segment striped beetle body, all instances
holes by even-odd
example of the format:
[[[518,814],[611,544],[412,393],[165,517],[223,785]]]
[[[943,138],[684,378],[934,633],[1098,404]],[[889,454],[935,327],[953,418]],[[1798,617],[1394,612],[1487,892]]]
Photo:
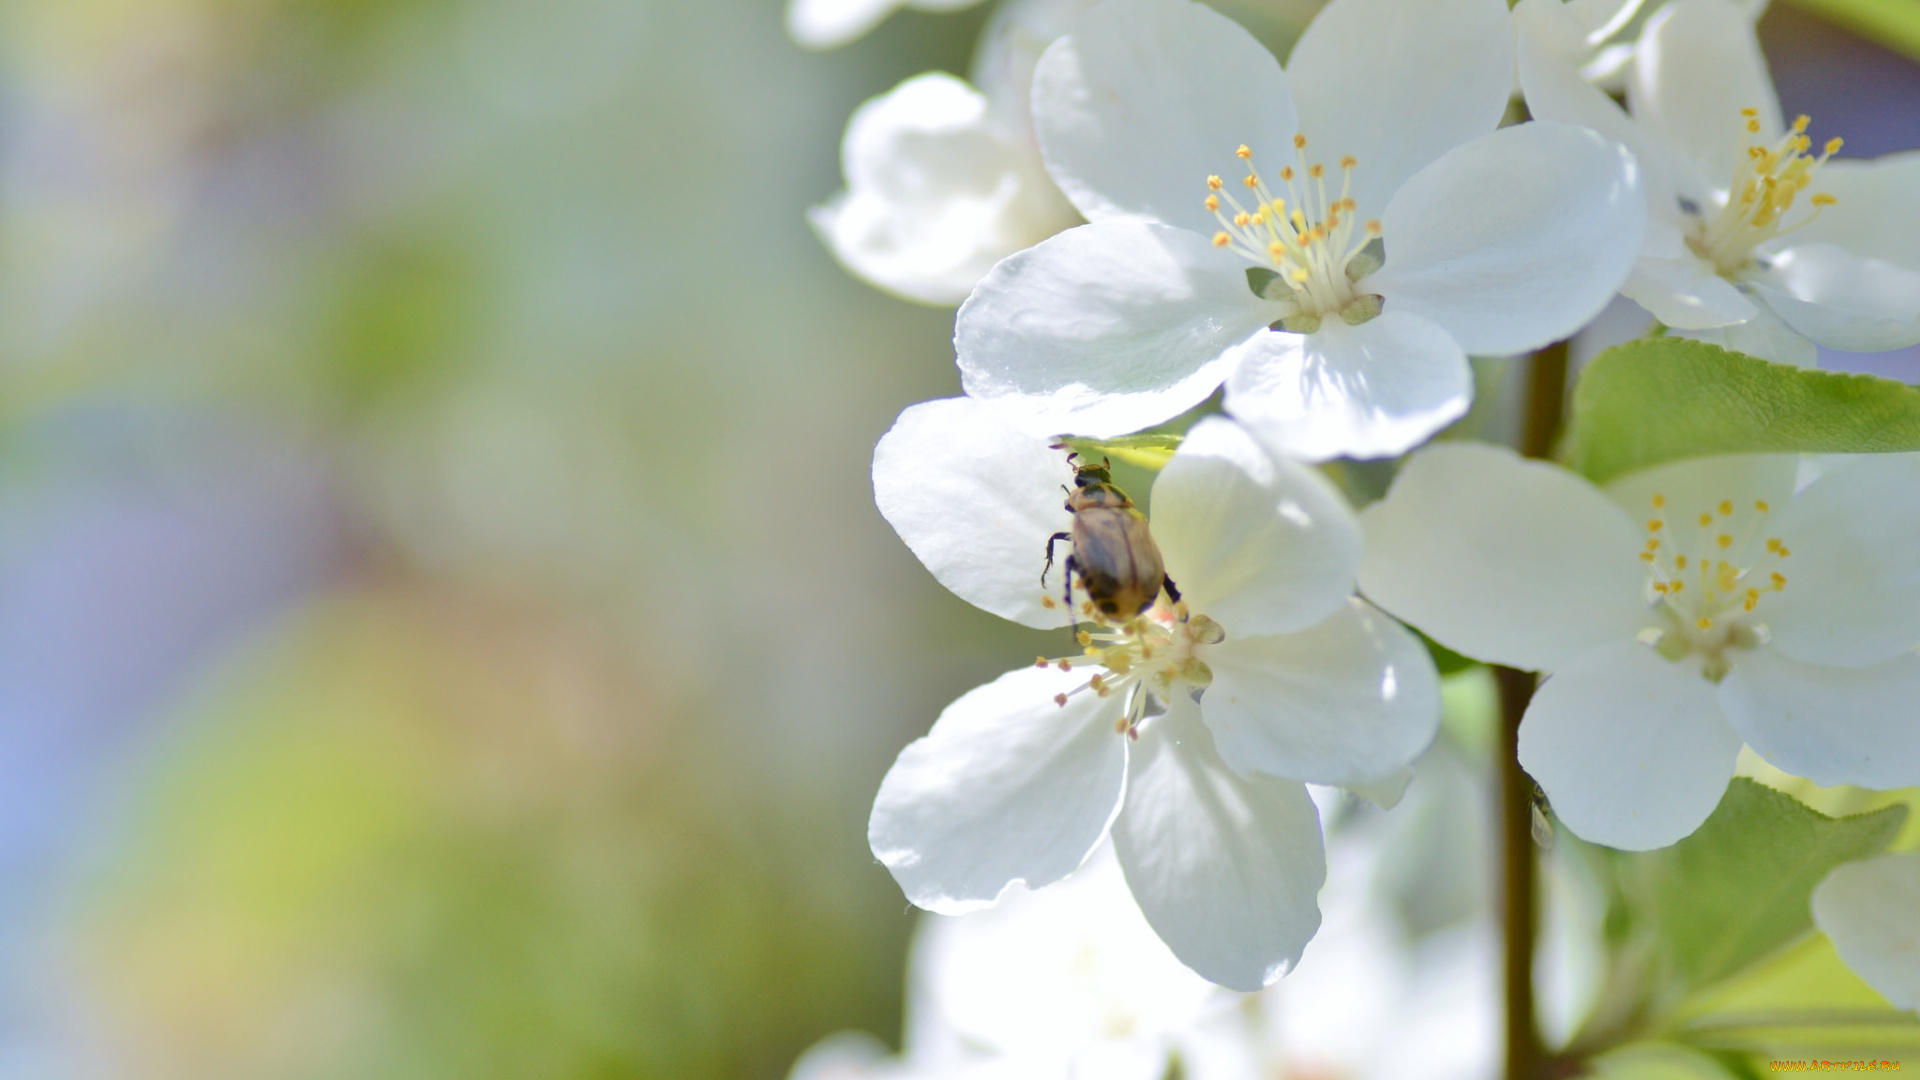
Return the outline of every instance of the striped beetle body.
[[[1043,586],[1052,564],[1054,544],[1067,539],[1074,549],[1066,560],[1066,605],[1071,619],[1075,617],[1072,582],[1077,575],[1093,611],[1103,621],[1120,624],[1144,612],[1155,603],[1164,587],[1171,601],[1179,602],[1179,590],[1165,574],[1162,558],[1149,530],[1148,519],[1111,479],[1110,464],[1075,463],[1074,488],[1068,489],[1065,507],[1073,516],[1071,531],[1055,533],[1048,539],[1046,565],[1041,576]],[[1070,464],[1079,456],[1069,453]]]

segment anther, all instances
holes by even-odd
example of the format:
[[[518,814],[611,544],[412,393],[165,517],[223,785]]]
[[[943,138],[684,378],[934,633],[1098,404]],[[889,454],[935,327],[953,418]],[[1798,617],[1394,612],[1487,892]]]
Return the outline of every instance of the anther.
[[[1843,139],[1835,137],[1828,140],[1825,144],[1823,148],[1824,153],[1829,156],[1838,152],[1844,144]]]
[[[1664,523],[1661,519],[1650,519],[1646,524],[1646,528],[1651,532],[1657,532],[1663,527]]]
[[[1065,693],[1060,693],[1055,695],[1053,699],[1057,706],[1064,707],[1068,701],[1068,695]]]
[[[1733,536],[1726,534],[1721,534],[1715,538],[1718,547],[1724,550],[1730,547],[1733,541]]]
[[[1729,500],[1723,500],[1718,507],[1719,513],[1723,516],[1731,515],[1733,508],[1733,503]]]
[[[1314,179],[1321,179],[1324,175],[1324,168],[1322,164],[1318,163],[1314,163],[1309,168],[1309,176]]]
[[[1080,645],[1084,647],[1090,645],[1092,640],[1091,634],[1088,631],[1082,630],[1076,634],[1076,639]]]
[[[1286,182],[1291,182],[1295,177],[1295,172],[1291,166],[1283,166],[1280,173],[1280,178]]]
[[[1664,495],[1655,493],[1651,499],[1651,504],[1656,510],[1664,507],[1666,503]]]
[[[1343,169],[1351,169],[1357,167],[1357,159],[1350,155],[1342,157],[1340,164]]]
[[[1768,513],[1770,509],[1769,503],[1763,500],[1759,500],[1755,502],[1755,509],[1761,513]]]
[[[1036,660],[1036,667],[1044,669],[1050,666],[1050,661],[1044,656],[1039,656]]]
[[[1223,185],[1222,179],[1217,175],[1209,175],[1206,182],[1209,190],[1216,191],[1220,190]]]
[[[1741,108],[1740,113],[1743,117],[1750,118],[1757,118],[1759,115],[1759,110],[1754,107]]]
[[[1055,663],[1058,669],[1064,672],[1071,670],[1071,663],[1069,659],[1062,658]]]
[[[1773,572],[1770,579],[1775,591],[1782,591],[1787,583],[1787,579],[1784,574],[1777,572]]]
[[[1250,189],[1256,188],[1259,183],[1257,176],[1250,174],[1243,178],[1244,185]]]
[[[1293,145],[1296,150],[1303,149],[1307,144],[1306,137],[1301,133],[1297,133],[1293,138]]]
[[[1816,193],[1810,197],[1810,204],[1816,207],[1823,207],[1833,205],[1837,203],[1837,197],[1825,192],[1821,193]]]
[[[1366,232],[1371,236],[1376,237],[1380,236],[1382,232],[1382,226],[1379,220],[1375,219],[1371,219],[1366,222],[1364,227]]]
[[[1688,565],[1688,557],[1682,553],[1676,556],[1675,564],[1677,568],[1683,570],[1687,569]]]
[[[1214,195],[1209,195],[1205,200],[1204,205],[1209,212],[1218,211],[1220,204],[1218,197]]]
[[[1704,631],[1710,629],[1712,625],[1711,619],[1706,617],[1701,617],[1696,620],[1696,627],[1700,630]]]
[[[1639,555],[1640,560],[1647,563],[1651,563],[1655,561],[1655,556],[1651,550],[1641,552]]]
[[[1244,160],[1250,159],[1251,153],[1250,149],[1246,144],[1241,144],[1235,151],[1236,156]]]
[[[1703,528],[1711,526],[1713,519],[1711,514],[1706,513],[1702,513],[1698,521]]]
[[[1796,117],[1792,124],[1792,128],[1795,133],[1804,133],[1810,123],[1810,117],[1803,114]]]
[[[1056,607],[1057,603],[1051,595],[1047,594],[1043,594],[1041,598],[1041,605],[1047,609],[1052,609]]]

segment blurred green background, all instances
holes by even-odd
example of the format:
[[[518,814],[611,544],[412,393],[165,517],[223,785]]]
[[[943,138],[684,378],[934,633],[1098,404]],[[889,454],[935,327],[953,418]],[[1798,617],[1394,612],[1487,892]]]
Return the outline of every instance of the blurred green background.
[[[891,301],[842,273],[805,226],[804,209],[837,189],[840,128],[858,102],[930,67],[963,73],[985,13],[900,15],[848,50],[809,55],[786,40],[776,0],[17,0],[0,11],[0,1077],[779,1077],[804,1046],[838,1027],[897,1032],[909,909],[864,842],[868,802],[892,756],[956,694],[1033,655],[1032,639],[934,586],[872,508],[867,473],[872,444],[906,403],[955,392],[948,312]],[[1880,71],[1840,109],[1920,91],[1914,67],[1784,8],[1766,23],[1788,106],[1833,90],[1827,71]],[[1911,111],[1884,137],[1847,130],[1850,153],[1920,145]],[[1260,27],[1284,46],[1287,17]]]

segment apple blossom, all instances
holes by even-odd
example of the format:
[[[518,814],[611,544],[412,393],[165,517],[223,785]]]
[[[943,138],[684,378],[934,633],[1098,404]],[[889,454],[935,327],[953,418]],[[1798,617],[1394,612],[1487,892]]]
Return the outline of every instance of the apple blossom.
[[[879,790],[868,830],[872,849],[917,906],[952,915],[990,906],[1016,881],[1038,888],[1071,874],[1111,830],[1119,862],[1148,921],[1180,960],[1211,980],[1240,989],[1257,989],[1290,968],[1319,923],[1315,898],[1326,868],[1318,818],[1303,782],[1367,786],[1399,779],[1438,729],[1438,695],[1433,664],[1414,636],[1350,595],[1359,556],[1357,524],[1339,494],[1315,471],[1270,455],[1225,418],[1197,424],[1153,485],[1151,528],[1184,600],[1081,636],[1073,655],[1011,672],[964,695],[944,711],[929,735],[904,749]],[[1064,454],[1012,427],[994,407],[971,399],[949,399],[908,408],[875,449],[874,482],[880,511],[939,581],[980,608],[1036,628],[1059,630],[1069,615],[1040,582],[1044,545],[1069,519],[1058,492],[1072,476]]]
[[[808,213],[816,232],[850,273],[898,297],[930,304],[957,305],[998,260],[1078,223],[1079,216],[1044,171],[1028,112],[1032,69],[1042,51],[1091,0],[1015,0],[995,11],[976,52],[972,84],[937,71],[917,76],[862,105],[850,119],[841,150],[847,189]]]
[[[1776,766],[1819,783],[1891,788],[1920,783],[1920,731],[1909,720],[1920,693],[1920,552],[1920,455],[1861,456],[1837,465],[1796,493],[1799,459],[1791,455],[1732,455],[1672,463],[1622,477],[1601,490],[1570,472],[1492,446],[1449,443],[1412,456],[1384,500],[1362,514],[1368,546],[1359,581],[1368,598],[1456,651],[1485,661],[1550,673],[1526,712],[1520,732],[1519,761],[1545,789],[1560,820],[1584,839],[1634,851],[1666,846],[1692,833],[1716,806],[1732,774],[1743,740]]]
[[[1832,870],[1814,891],[1811,902],[1814,922],[1832,941],[1839,955],[1856,973],[1897,1008],[1920,1011],[1920,852],[1907,851],[1883,854],[1867,860],[1844,864]]]
[[[1676,0],[1652,17],[1637,43],[1627,81],[1630,115],[1582,78],[1565,56],[1567,11],[1558,0],[1523,0],[1515,9],[1520,79],[1533,116],[1586,126],[1631,148],[1644,172],[1650,218],[1640,259],[1622,292],[1684,335],[1775,360],[1811,365],[1816,343],[1843,350],[1878,351],[1920,343],[1920,153],[1897,154],[1871,162],[1831,160],[1842,144],[1837,137],[1815,142],[1806,116],[1785,124],[1747,9],[1733,0]]]
[[[1042,57],[1034,79],[1034,117],[1048,171],[1089,221],[999,263],[960,309],[954,339],[967,393],[1000,404],[1032,431],[1113,435],[1156,423],[1195,405],[1225,381],[1227,409],[1280,452],[1308,458],[1397,455],[1464,412],[1472,392],[1466,354],[1519,354],[1569,334],[1600,310],[1621,283],[1637,251],[1645,204],[1630,155],[1586,130],[1544,123],[1497,130],[1512,87],[1512,34],[1501,0],[1334,0],[1309,26],[1286,70],[1238,24],[1191,0],[1109,0],[1090,11]]]
[[[847,44],[866,34],[896,10],[902,7],[935,12],[955,11],[975,5],[980,0],[788,0],[785,17],[789,33],[800,45],[815,49],[831,49]]]

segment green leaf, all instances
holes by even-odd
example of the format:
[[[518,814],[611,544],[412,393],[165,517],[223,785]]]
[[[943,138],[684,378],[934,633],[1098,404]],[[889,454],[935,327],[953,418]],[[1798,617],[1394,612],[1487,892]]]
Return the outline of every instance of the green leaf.
[[[1182,434],[1166,432],[1148,432],[1099,440],[1079,437],[1065,437],[1060,444],[1072,449],[1087,461],[1096,461],[1103,457],[1119,460],[1152,471],[1157,471],[1165,465],[1182,442]]]
[[[1726,453],[1755,452],[1891,452],[1920,450],[1920,389],[1874,376],[1816,371],[1772,363],[1683,338],[1665,337],[1638,340],[1606,350],[1586,367],[1573,394],[1569,465],[1597,483],[1665,461]]]
[[[1743,777],[1736,777],[1716,811],[1696,833],[1668,849],[1640,857],[1663,947],[1688,987],[1701,987],[1717,982],[1783,946],[1812,927],[1809,903],[1812,890],[1834,866],[1882,851],[1900,830],[1907,812],[1903,805],[1845,818],[1828,818],[1782,793]]]
[[[1815,13],[1851,30],[1863,37],[1902,52],[1920,61],[1920,7],[1911,0],[1792,0],[1794,6]]]

